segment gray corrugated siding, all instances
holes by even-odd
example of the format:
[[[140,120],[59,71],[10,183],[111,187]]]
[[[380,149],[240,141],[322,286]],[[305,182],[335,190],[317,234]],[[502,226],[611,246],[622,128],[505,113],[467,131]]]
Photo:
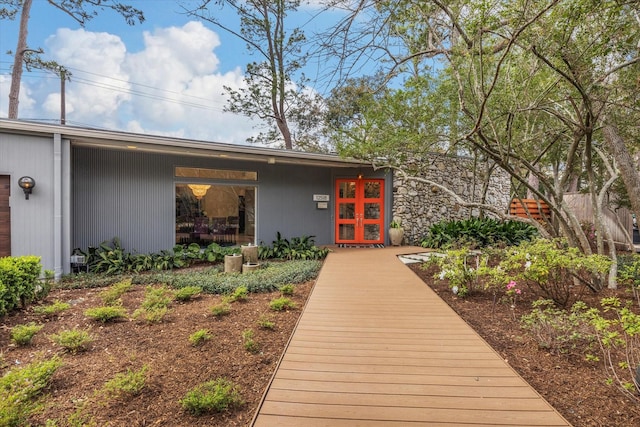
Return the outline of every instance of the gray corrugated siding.
[[[330,244],[334,243],[333,224],[334,179],[339,176],[356,176],[357,170],[339,169],[305,166],[261,163],[214,158],[164,155],[129,151],[125,152],[79,147],[75,147],[72,154],[73,168],[73,189],[72,246],[84,249],[117,236],[126,250],[147,253],[171,248],[175,241],[175,166],[184,166],[229,169],[254,170],[258,172],[258,180],[256,184],[256,243],[264,242],[270,245],[279,230],[287,238],[305,235],[316,235],[316,244]],[[328,210],[318,210],[312,199],[314,194],[329,194],[331,199]],[[236,185],[253,185],[247,181]],[[390,197],[390,185],[387,185],[388,193]]]

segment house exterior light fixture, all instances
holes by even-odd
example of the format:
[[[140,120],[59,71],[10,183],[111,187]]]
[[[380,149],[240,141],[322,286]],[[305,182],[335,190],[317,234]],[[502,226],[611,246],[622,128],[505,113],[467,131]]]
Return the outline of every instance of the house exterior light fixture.
[[[19,177],[18,184],[23,191],[25,195],[25,199],[28,200],[31,193],[36,184],[34,179],[28,176],[24,176],[20,178]]]
[[[195,197],[199,200],[203,198],[206,194],[211,185],[197,184],[188,184],[188,186],[192,191]]]

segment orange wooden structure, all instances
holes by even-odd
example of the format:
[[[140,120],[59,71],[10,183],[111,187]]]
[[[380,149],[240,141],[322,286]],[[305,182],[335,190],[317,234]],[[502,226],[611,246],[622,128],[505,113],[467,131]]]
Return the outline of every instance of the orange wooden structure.
[[[551,211],[547,203],[542,200],[532,199],[516,199],[518,198],[512,200],[510,207],[510,214],[516,216],[526,218],[530,216],[534,219],[540,221],[544,221],[550,218]]]

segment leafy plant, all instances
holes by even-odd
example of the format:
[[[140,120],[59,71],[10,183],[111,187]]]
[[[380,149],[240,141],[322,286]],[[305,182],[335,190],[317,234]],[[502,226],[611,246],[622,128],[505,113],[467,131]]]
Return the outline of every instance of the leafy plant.
[[[20,257],[0,257],[0,317],[20,306],[25,307],[26,304],[40,297],[43,293],[40,288],[42,287],[38,279],[40,274],[41,269],[40,258],[35,256],[24,256]]]
[[[529,241],[538,235],[537,229],[532,225],[517,221],[501,221],[490,218],[471,218],[466,220],[454,221],[443,221],[433,224],[429,229],[427,235],[420,243],[421,247],[438,248],[448,248],[461,245],[474,246],[479,248],[497,244],[517,245],[524,241]]]
[[[149,323],[159,323],[163,321],[165,316],[169,311],[168,307],[157,306],[159,307],[145,308],[140,308],[134,311],[133,315],[134,319],[142,319]]]
[[[244,404],[239,387],[229,380],[222,378],[204,383],[187,392],[183,399],[179,400],[182,407],[193,415],[199,415],[205,413],[216,412],[220,412],[240,406]]]
[[[263,329],[266,329],[271,330],[275,329],[275,322],[267,315],[262,315],[257,321],[258,326]]]
[[[119,373],[105,383],[101,389],[102,393],[111,398],[118,398],[134,396],[140,394],[146,385],[147,377],[149,368],[148,365],[144,365],[141,369],[134,371],[129,369],[124,373]]]
[[[210,340],[212,337],[210,333],[207,329],[200,329],[189,336],[189,340],[190,342],[194,347],[202,344],[206,341]]]
[[[486,264],[486,258],[484,258],[478,253],[465,248],[456,250],[448,250],[440,257],[436,257],[432,258],[434,263],[439,266],[440,270],[434,277],[441,280],[448,279],[450,287],[454,293],[461,297],[463,297],[473,290],[478,287],[478,271],[481,265]]]
[[[44,325],[38,325],[32,322],[28,324],[17,325],[12,328],[10,333],[11,339],[15,343],[20,346],[22,346],[30,344],[34,336],[38,332],[42,329]]]
[[[243,346],[248,352],[252,353],[256,353],[259,351],[259,347],[258,343],[254,340],[254,331],[250,329],[242,331],[242,336]]]
[[[231,310],[231,306],[225,301],[221,302],[221,303],[216,305],[211,308],[211,312],[214,316],[219,317],[221,317],[229,314]]]
[[[103,301],[104,305],[116,305],[123,294],[127,292],[132,288],[132,284],[131,279],[124,279],[112,285],[108,288],[100,292],[100,296]]]
[[[268,247],[261,245],[258,250],[258,256],[262,259],[274,258],[278,259],[297,260],[314,260],[325,259],[330,249],[315,247],[314,236],[293,237],[290,241],[282,237],[281,233],[277,231],[276,240],[272,242],[272,247]]]
[[[68,309],[72,306],[68,303],[62,302],[58,300],[51,304],[44,306],[37,306],[33,308],[34,313],[41,315],[48,316],[52,316],[60,313]]]
[[[16,368],[9,371],[0,378],[0,425],[5,426],[18,426],[27,425],[27,419],[37,407],[37,399],[42,392],[49,386],[51,379],[62,363],[58,356],[51,359],[42,361],[35,361],[21,368]]]
[[[609,376],[609,382],[615,384],[629,397],[639,402],[640,379],[638,375],[638,369],[640,369],[640,315],[633,312],[630,304],[624,306],[618,297],[609,297],[601,299],[602,311],[610,314],[603,316],[599,309],[590,309],[586,315],[594,329],[596,338],[603,358],[605,369]],[[596,356],[591,355],[590,360],[598,360]]]
[[[241,287],[236,288],[233,293],[229,296],[229,302],[244,301],[248,298],[248,294],[249,294],[247,287],[243,286],[239,286]]]
[[[285,297],[281,297],[279,298],[273,299],[270,303],[270,309],[274,311],[281,311],[289,309],[295,309],[296,305],[294,301],[293,301],[289,298]]]
[[[639,307],[640,305],[640,256],[636,255],[632,255],[631,257],[623,258],[619,258],[618,282],[623,285],[627,286],[631,291]]]
[[[75,328],[71,330],[64,330],[56,334],[50,336],[51,340],[62,347],[67,351],[73,354],[87,350],[89,345],[94,341],[88,331]]]
[[[279,290],[283,296],[288,296],[293,295],[295,290],[295,286],[292,284],[287,284],[280,287]]]
[[[84,315],[102,323],[112,322],[119,319],[126,318],[127,316],[127,312],[125,308],[120,306],[109,305],[109,306],[96,307],[87,309],[84,311]]]
[[[174,292],[166,287],[164,286],[157,287],[147,286],[145,293],[145,298],[142,304],[142,308],[149,310],[149,309],[160,308],[165,308],[170,305],[174,298]]]
[[[198,286],[186,286],[181,288],[176,291],[174,296],[176,300],[181,301],[188,301],[194,299],[202,293],[202,288]]]

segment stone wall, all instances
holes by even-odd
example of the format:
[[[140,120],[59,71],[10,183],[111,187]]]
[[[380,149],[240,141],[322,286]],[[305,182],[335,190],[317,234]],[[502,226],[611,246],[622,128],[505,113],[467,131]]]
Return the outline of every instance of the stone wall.
[[[393,180],[394,201],[393,206],[393,217],[400,220],[405,233],[404,244],[418,244],[431,225],[442,220],[459,220],[479,215],[480,211],[475,208],[471,210],[460,205],[448,194],[436,186],[409,179],[405,180],[400,174],[395,173]],[[426,159],[412,163],[408,168],[417,171],[411,175],[422,177],[444,186],[453,191],[464,200],[477,202],[481,201],[484,183],[488,168],[486,163],[478,163],[475,173],[473,159],[462,157],[453,157],[435,154]],[[510,202],[510,178],[505,172],[495,167],[491,174],[485,203],[507,210]]]

